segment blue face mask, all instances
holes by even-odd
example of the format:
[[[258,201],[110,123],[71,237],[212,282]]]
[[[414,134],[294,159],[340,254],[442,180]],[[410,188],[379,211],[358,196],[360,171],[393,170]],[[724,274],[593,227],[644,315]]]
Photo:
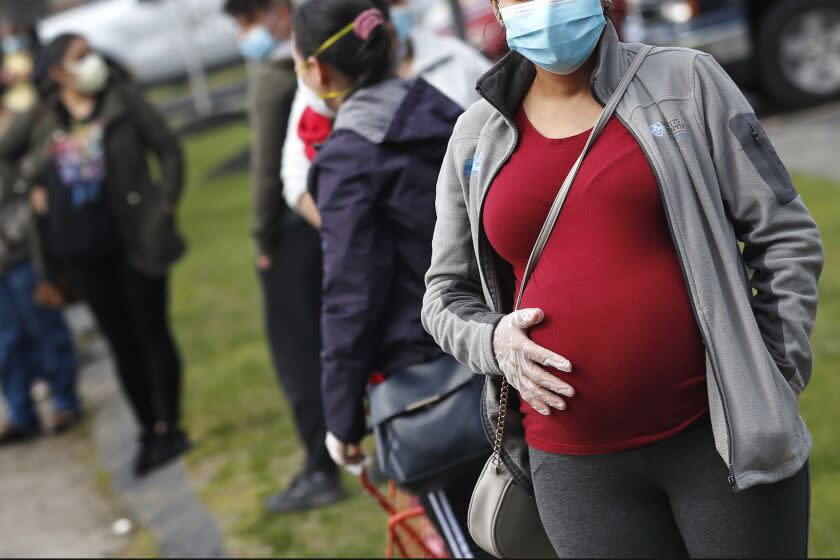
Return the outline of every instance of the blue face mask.
[[[30,49],[31,41],[29,37],[25,35],[12,35],[5,37],[2,41],[2,51],[6,53],[14,53]]]
[[[407,7],[402,6],[400,7],[395,7],[390,10],[390,17],[396,31],[398,39],[402,41],[406,40],[409,36],[414,25],[413,16],[411,10]]]
[[[252,60],[263,60],[269,56],[278,45],[278,41],[268,30],[266,26],[260,25],[249,31],[242,39],[239,46],[241,54],[246,58]]]
[[[400,47],[398,55],[400,61],[405,58],[410,34],[414,25],[413,17],[411,11],[408,7],[395,7],[390,9],[390,17],[395,29]]]
[[[500,12],[505,25],[509,47],[549,72],[562,75],[570,74],[580,68],[594,52],[606,23],[601,0],[533,0],[531,1],[502,8]]]

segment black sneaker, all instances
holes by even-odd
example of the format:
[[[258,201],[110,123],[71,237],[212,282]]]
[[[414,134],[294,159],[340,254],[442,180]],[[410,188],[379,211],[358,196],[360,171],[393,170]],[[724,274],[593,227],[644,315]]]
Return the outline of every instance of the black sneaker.
[[[41,435],[42,431],[40,424],[29,428],[22,428],[8,422],[0,426],[0,446],[4,446],[27,442]]]
[[[283,492],[270,496],[265,503],[265,508],[272,513],[286,513],[314,509],[327,506],[341,500],[345,497],[345,493],[341,486],[340,479],[337,474],[328,474],[321,472],[299,474],[295,477],[289,487]]]
[[[142,477],[169,464],[191,449],[191,443],[183,431],[177,429],[158,434],[154,434],[149,437],[148,444],[144,445],[145,453],[141,450],[136,471],[137,475]]]
[[[140,435],[139,442],[138,451],[135,459],[133,468],[135,476],[140,477],[145,475],[148,471],[152,450],[152,446],[154,438],[154,434],[149,432],[145,432]]]

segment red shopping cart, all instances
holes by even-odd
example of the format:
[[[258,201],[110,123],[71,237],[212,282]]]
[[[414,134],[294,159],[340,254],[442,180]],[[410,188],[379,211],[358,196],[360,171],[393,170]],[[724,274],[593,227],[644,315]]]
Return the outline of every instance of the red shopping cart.
[[[400,558],[450,558],[443,540],[427,517],[416,496],[412,496],[400,490],[393,481],[389,481],[387,497],[369,479],[365,470],[359,478],[362,486],[379,504],[388,516],[387,521],[387,534],[386,557],[393,558],[396,551]]]

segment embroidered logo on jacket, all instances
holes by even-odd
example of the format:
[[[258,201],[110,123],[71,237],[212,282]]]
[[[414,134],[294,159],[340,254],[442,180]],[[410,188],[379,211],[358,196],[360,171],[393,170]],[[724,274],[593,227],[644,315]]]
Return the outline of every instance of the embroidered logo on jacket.
[[[667,133],[668,137],[674,139],[681,140],[688,137],[688,131],[686,126],[680,118],[669,120],[666,124],[659,122],[649,125],[649,128],[652,134],[657,137],[662,137]]]
[[[464,165],[464,175],[467,180],[469,180],[473,174],[480,173],[483,162],[483,156],[480,152],[473,157],[467,160]]]

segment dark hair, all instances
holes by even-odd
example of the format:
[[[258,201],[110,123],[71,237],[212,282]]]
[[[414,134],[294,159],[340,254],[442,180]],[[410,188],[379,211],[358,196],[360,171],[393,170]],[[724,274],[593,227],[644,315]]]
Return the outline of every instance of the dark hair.
[[[44,53],[47,68],[50,68],[61,65],[62,61],[73,42],[79,39],[84,39],[84,37],[75,33],[65,33],[59,35],[50,42],[46,47]]]
[[[223,8],[224,12],[233,17],[240,16],[253,16],[256,12],[268,9],[275,4],[291,6],[291,0],[226,0]]]
[[[331,65],[346,77],[356,89],[366,87],[383,81],[394,75],[392,39],[383,24],[373,29],[365,42],[352,31],[345,35],[316,58]],[[374,7],[370,0],[309,0],[298,9],[295,19],[295,30],[296,46],[301,55],[308,58],[327,40],[357,18],[361,13]]]
[[[64,58],[73,42],[79,39],[85,40],[84,36],[74,33],[66,33],[58,36],[51,41],[44,49],[45,70],[61,65]],[[129,69],[116,59],[104,53],[100,53],[109,68],[110,74],[109,82],[113,83],[134,81],[134,77],[132,73]],[[57,86],[49,76],[45,75],[40,86],[43,93],[46,94],[54,90]]]
[[[383,15],[386,21],[390,21],[390,10],[391,0],[369,0],[373,7],[379,10]]]

